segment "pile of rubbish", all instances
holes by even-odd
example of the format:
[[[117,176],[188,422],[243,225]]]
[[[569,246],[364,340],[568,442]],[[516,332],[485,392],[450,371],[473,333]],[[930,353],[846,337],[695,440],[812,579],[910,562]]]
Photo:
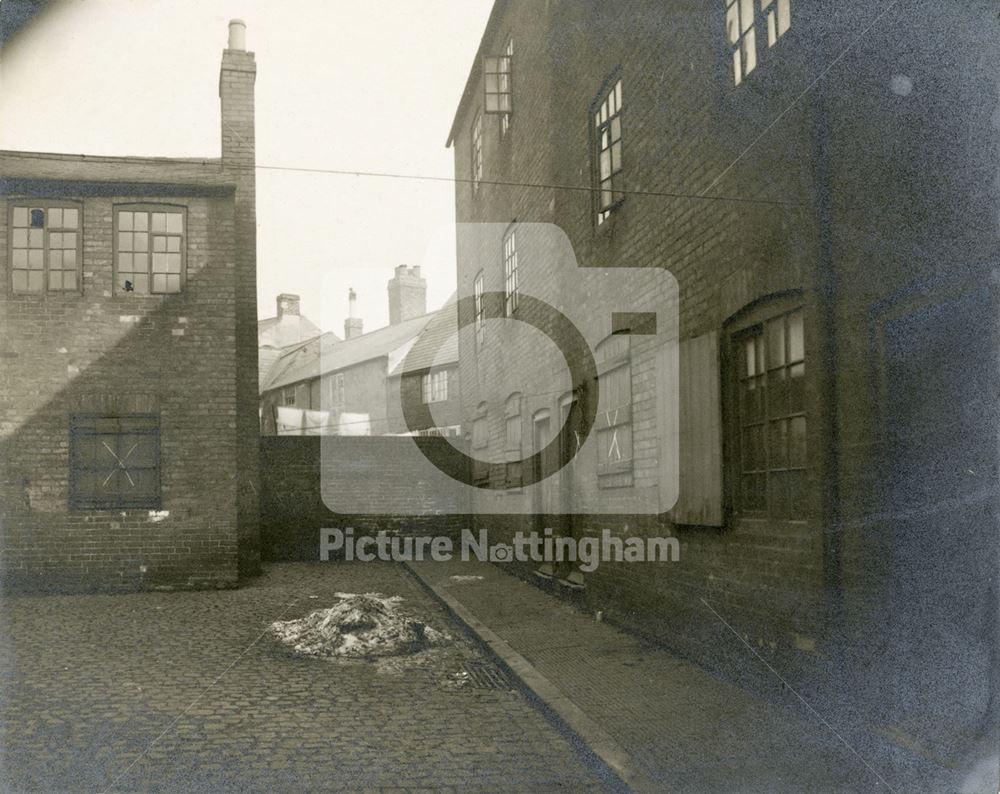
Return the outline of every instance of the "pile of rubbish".
[[[399,596],[387,597],[378,593],[336,593],[341,602],[330,608],[318,610],[301,619],[275,622],[271,626],[271,632],[283,643],[304,655],[350,659],[373,659],[414,654],[445,642],[451,637],[406,615],[399,607],[403,599]]]

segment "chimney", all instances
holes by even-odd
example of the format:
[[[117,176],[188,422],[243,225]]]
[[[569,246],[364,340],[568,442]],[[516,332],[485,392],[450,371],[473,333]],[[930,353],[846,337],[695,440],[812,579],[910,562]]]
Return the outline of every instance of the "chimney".
[[[218,84],[221,110],[221,164],[223,177],[235,185],[234,206],[235,325],[236,365],[236,440],[242,473],[237,488],[237,546],[240,573],[254,573],[259,567],[259,522],[260,510],[258,501],[259,411],[257,339],[257,315],[254,86],[256,69],[254,54],[246,50],[246,25],[234,19],[229,26],[227,47],[222,54]]]
[[[420,276],[420,266],[408,267],[404,265],[400,265],[395,268],[395,275],[388,283],[389,313],[390,324],[394,325],[413,318],[426,314],[426,281]]]
[[[285,316],[300,316],[300,295],[284,293],[277,296],[277,316],[279,320]]]
[[[363,332],[363,320],[356,317],[356,293],[353,288],[349,288],[349,313],[344,325],[344,339],[347,340],[360,336]]]

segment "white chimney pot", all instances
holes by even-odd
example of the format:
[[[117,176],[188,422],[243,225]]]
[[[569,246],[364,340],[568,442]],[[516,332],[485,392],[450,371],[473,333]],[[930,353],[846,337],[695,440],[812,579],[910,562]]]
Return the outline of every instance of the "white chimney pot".
[[[234,19],[229,22],[229,30],[228,49],[238,51],[246,51],[246,23],[242,20]]]

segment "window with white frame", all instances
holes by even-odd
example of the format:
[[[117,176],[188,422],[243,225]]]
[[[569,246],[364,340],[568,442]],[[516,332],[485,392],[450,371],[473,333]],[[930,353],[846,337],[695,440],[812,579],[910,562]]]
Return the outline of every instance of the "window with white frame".
[[[477,350],[481,348],[485,340],[485,317],[484,294],[484,275],[481,270],[475,278],[473,287],[476,343]]]
[[[13,291],[20,293],[50,291],[54,292],[79,291],[81,284],[80,276],[81,260],[81,214],[78,206],[45,204],[14,204],[11,210],[11,286]]]
[[[485,85],[485,104],[486,112],[492,114],[499,114],[500,120],[500,133],[503,137],[509,129],[513,110],[512,95],[512,80],[513,40],[509,39],[502,56],[487,56],[484,63]]]
[[[448,399],[448,372],[444,370],[439,370],[423,374],[421,383],[422,387],[422,403],[427,404],[445,401]]]
[[[478,190],[483,177],[483,155],[482,132],[482,117],[480,113],[477,113],[473,124],[471,136],[471,162],[472,184],[474,193]]]
[[[185,273],[185,215],[184,208],[150,205],[117,208],[115,216],[115,290],[119,293],[132,293],[140,295],[178,293],[183,285]]]
[[[633,428],[630,335],[617,334],[611,336],[598,346],[595,357],[599,375],[599,395],[598,414],[594,425],[598,458],[597,473],[600,487],[607,488],[633,485]]]
[[[620,78],[612,83],[599,95],[594,104],[594,136],[596,144],[595,156],[596,200],[596,221],[598,225],[602,224],[610,214],[624,199],[624,190],[622,114],[622,82]]]
[[[518,285],[518,255],[515,230],[510,230],[503,239],[504,283],[504,308],[505,316],[512,316],[517,309],[519,292]]]
[[[505,406],[505,480],[507,489],[515,489],[522,487],[522,423],[521,408],[522,398],[518,392],[508,397]]]
[[[737,85],[756,68],[758,62],[757,43],[757,13],[761,13],[766,29],[767,44],[769,48],[775,46],[779,38],[787,32],[790,27],[790,0],[726,0],[726,34],[732,61],[733,84]]]

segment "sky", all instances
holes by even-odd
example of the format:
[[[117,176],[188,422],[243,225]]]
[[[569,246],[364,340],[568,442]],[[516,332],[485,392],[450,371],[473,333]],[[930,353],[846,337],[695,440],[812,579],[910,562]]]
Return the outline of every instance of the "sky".
[[[247,22],[247,48],[256,55],[256,134],[258,166],[301,167],[453,177],[453,151],[445,147],[448,131],[489,14],[492,0],[297,0],[293,4],[250,0],[56,0],[0,51],[0,148],[85,154],[218,157],[220,148],[218,74],[230,18]],[[342,334],[349,287],[354,287],[366,331],[388,324],[386,284],[397,264],[420,265],[427,280],[428,309],[438,308],[454,290],[454,187],[452,183],[307,173],[260,168],[257,173],[258,316],[273,316],[278,292],[300,293],[302,312],[324,329]]]

